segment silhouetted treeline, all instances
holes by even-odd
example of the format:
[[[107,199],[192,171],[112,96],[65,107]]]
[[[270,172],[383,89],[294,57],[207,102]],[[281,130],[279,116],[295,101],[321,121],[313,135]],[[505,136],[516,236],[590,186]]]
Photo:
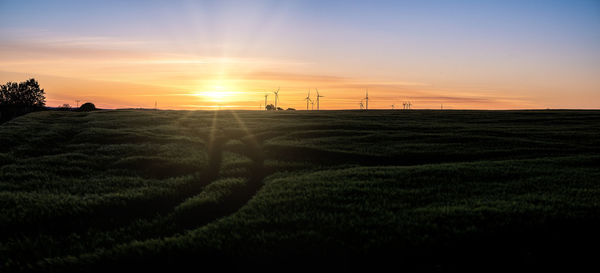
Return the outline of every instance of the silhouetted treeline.
[[[30,112],[37,111],[45,109],[45,96],[44,89],[41,89],[38,82],[33,78],[20,83],[14,82],[8,82],[4,85],[0,85],[0,124],[18,116],[26,114]]]
[[[44,89],[40,89],[39,83],[33,78],[26,81],[18,83],[14,82],[8,82],[4,85],[0,85],[0,106],[13,106],[36,107],[45,107],[45,96]]]

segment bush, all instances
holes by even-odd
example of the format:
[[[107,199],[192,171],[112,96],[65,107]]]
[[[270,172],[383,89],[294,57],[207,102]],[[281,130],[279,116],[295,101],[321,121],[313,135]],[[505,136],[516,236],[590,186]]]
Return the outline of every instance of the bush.
[[[80,106],[79,111],[86,112],[97,110],[97,109],[94,104],[90,102],[86,102]]]
[[[64,111],[68,111],[71,110],[71,106],[68,104],[65,104],[58,106],[58,110]]]

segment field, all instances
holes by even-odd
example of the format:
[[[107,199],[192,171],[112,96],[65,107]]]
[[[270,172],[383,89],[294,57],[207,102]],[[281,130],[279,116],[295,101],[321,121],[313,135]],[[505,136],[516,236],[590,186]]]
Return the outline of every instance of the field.
[[[600,234],[600,111],[319,111],[308,112],[111,110],[87,113],[50,111],[31,113],[0,125],[0,271],[102,271],[117,269],[154,270],[217,265],[223,268],[273,267],[300,268],[323,264],[336,269],[393,265],[395,271],[428,271],[576,269],[596,265]]]

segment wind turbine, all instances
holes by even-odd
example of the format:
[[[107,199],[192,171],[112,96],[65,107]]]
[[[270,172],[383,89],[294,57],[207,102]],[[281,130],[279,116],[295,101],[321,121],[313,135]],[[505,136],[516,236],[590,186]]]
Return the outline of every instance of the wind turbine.
[[[307,96],[305,99],[307,103],[306,108],[307,112],[309,109],[309,103],[312,102],[310,98],[310,88]]]
[[[277,91],[272,92],[275,94],[275,103],[274,106],[276,111],[277,109],[278,95],[280,88],[278,87]]]
[[[360,104],[360,109],[363,110],[364,108],[363,99],[361,99],[360,103],[359,106]]]
[[[267,110],[267,102],[268,94],[265,94],[265,110]]]
[[[368,93],[368,87],[366,90],[366,95],[364,99],[366,100],[366,110],[368,110],[368,100],[369,102]]]
[[[394,104],[391,105],[392,109],[393,111],[395,106],[394,105]]]
[[[317,103],[317,110],[321,109],[320,108],[320,99],[318,98],[323,97],[325,96],[321,96],[318,91],[318,89],[316,89],[317,95],[317,101],[316,99]]]

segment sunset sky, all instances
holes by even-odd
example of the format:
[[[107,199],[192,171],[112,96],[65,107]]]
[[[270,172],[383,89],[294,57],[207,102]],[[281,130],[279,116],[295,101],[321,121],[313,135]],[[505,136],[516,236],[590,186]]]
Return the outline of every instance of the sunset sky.
[[[269,103],[273,103],[272,91],[281,88],[279,106],[306,109],[304,100],[310,88],[313,99],[315,87],[325,96],[321,101],[321,109],[357,109],[367,87],[370,108],[388,108],[411,100],[415,109],[433,108],[460,109],[600,108],[600,1],[343,1],[12,1],[0,0],[0,83],[36,78],[46,92],[48,106],[90,101],[103,108],[154,107],[155,100],[162,109],[259,109],[267,92]]]

